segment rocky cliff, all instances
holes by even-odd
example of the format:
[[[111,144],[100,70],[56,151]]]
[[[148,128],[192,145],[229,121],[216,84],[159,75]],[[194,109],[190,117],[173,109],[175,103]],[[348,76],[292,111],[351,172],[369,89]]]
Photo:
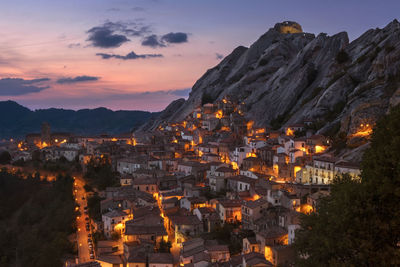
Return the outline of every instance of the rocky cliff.
[[[361,125],[372,124],[393,105],[400,103],[400,23],[396,19],[382,29],[371,29],[350,43],[346,31],[330,36],[321,32],[318,36],[308,33],[303,33],[300,25],[294,22],[279,23],[270,29],[248,48],[240,46],[213,68],[209,70],[194,84],[188,100],[175,102],[164,111],[159,118],[148,124],[142,129],[151,130],[163,121],[179,121],[185,118],[192,110],[200,105],[205,96],[213,101],[219,100],[227,96],[245,103],[247,109],[246,116],[260,126],[271,126],[278,128],[285,124],[301,122],[306,118],[318,122],[318,131],[323,133],[328,131],[337,133],[341,131],[350,135],[354,134]]]

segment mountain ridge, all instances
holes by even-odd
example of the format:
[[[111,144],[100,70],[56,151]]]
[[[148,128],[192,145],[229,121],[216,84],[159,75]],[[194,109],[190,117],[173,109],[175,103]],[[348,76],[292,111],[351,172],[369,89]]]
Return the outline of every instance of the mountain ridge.
[[[12,100],[0,101],[0,138],[21,138],[30,133],[39,133],[42,122],[46,122],[50,124],[52,131],[57,132],[68,132],[79,135],[114,134],[119,134],[131,132],[153,117],[157,116],[160,112],[152,112],[133,110],[134,111],[119,110],[115,111],[102,107],[91,109],[86,109],[74,110],[59,108],[38,109],[34,110],[27,108]]]

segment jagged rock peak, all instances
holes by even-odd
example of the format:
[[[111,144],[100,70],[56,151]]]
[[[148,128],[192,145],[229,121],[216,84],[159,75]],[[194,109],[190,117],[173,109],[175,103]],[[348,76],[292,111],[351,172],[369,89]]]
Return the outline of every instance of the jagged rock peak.
[[[275,24],[274,29],[280,33],[286,34],[291,33],[302,33],[303,31],[301,25],[296,22],[292,21],[283,21],[285,22],[277,23]]]

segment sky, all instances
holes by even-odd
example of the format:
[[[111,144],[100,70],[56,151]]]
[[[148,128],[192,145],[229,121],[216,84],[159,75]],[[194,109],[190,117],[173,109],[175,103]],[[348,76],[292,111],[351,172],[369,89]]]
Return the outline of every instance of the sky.
[[[53,107],[71,109],[105,107],[115,110],[136,110],[161,111],[173,100],[187,97],[193,84],[209,69],[216,65],[235,48],[240,45],[249,46],[276,23],[288,20],[295,21],[302,25],[303,31],[317,34],[323,32],[332,35],[342,31],[348,32],[351,41],[370,28],[381,28],[394,19],[399,19],[400,0],[376,1],[367,0],[283,1],[261,0],[74,0],[5,0],[0,2],[0,100],[13,100],[32,109],[37,109]]]

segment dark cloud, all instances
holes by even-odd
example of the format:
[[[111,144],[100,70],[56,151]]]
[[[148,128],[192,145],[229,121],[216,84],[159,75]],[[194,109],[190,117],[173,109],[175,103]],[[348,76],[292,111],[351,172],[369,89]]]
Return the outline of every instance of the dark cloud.
[[[103,59],[108,59],[113,58],[125,60],[143,59],[152,58],[163,57],[163,55],[161,54],[139,54],[139,55],[132,51],[133,52],[131,52],[124,56],[125,55],[110,54],[102,53],[98,53],[95,55],[103,57],[101,58]]]
[[[144,46],[148,46],[154,48],[161,47],[165,47],[169,45],[170,44],[178,44],[188,42],[188,34],[186,33],[180,32],[174,33],[172,32],[161,36],[153,35],[148,36],[143,39],[142,44]]]
[[[77,48],[81,46],[81,44],[79,43],[72,43],[68,45],[68,48]]]
[[[97,77],[82,75],[84,76],[69,77],[65,78],[61,78],[57,80],[57,83],[62,84],[66,84],[75,83],[91,81],[95,81],[99,80],[99,77]]]
[[[222,54],[218,53],[215,54],[217,60],[223,59],[224,57]]]
[[[107,22],[102,25],[91,28],[86,32],[90,35],[87,40],[91,42],[93,46],[103,48],[115,48],[120,46],[124,43],[129,41],[128,36],[136,37],[140,36],[144,36],[150,32],[149,26],[145,25],[135,22],[128,23],[122,22]]]
[[[106,48],[113,48],[121,46],[124,43],[130,41],[125,35],[118,34],[114,34],[111,30],[104,27],[94,27],[88,31],[89,35],[88,41],[90,41],[91,42],[93,46],[97,47]]]
[[[131,10],[138,12],[142,12],[146,10],[142,7],[133,7]]]
[[[170,32],[170,33],[163,35],[161,39],[163,42],[170,43],[183,43],[188,42],[188,34],[181,32],[175,32],[177,33]]]
[[[35,79],[29,80],[25,80],[21,78],[2,78],[4,79],[0,79],[0,96],[16,96],[39,92],[48,88],[50,87],[48,86],[39,86],[35,85],[35,84],[48,81],[51,79],[47,78]]]
[[[171,90],[167,91],[167,93],[178,96],[183,97],[188,97],[191,90],[191,88],[187,88],[185,89],[181,89]]]
[[[157,35],[151,35],[146,37],[145,37],[141,44],[144,46],[149,46],[153,48],[161,47],[165,47],[166,45],[161,41]]]

